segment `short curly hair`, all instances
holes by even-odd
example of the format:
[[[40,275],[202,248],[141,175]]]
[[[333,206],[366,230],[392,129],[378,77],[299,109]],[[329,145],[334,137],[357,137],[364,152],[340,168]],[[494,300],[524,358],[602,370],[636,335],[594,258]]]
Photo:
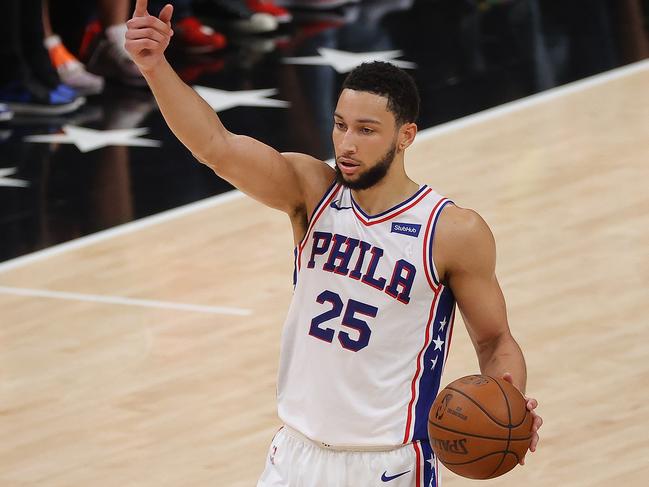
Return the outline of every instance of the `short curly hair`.
[[[420,99],[417,87],[412,77],[403,70],[387,62],[376,61],[369,63],[364,63],[352,70],[346,78],[340,91],[347,89],[372,93],[387,98],[387,108],[394,115],[398,126],[405,123],[416,122],[419,114]]]

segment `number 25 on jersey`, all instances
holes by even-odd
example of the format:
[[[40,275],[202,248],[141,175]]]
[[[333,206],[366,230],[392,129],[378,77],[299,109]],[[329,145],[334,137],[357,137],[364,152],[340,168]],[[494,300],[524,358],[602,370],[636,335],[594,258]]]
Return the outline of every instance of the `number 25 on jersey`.
[[[352,338],[347,331],[340,330],[337,334],[338,339],[343,348],[356,352],[368,346],[371,334],[371,329],[366,321],[360,319],[355,315],[362,315],[374,318],[378,312],[378,308],[349,298],[346,305],[338,294],[325,289],[315,300],[321,304],[329,303],[331,308],[312,319],[309,334],[328,343],[332,343],[336,335],[336,330],[325,326],[327,322],[343,315],[342,323],[343,327],[358,331],[358,338]]]

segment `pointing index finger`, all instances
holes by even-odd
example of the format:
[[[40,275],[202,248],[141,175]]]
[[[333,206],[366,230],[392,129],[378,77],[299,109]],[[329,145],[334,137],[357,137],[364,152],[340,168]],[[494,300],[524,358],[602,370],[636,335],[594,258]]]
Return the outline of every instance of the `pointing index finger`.
[[[136,0],[136,3],[134,12],[133,16],[136,17],[148,16],[147,7],[147,0]]]

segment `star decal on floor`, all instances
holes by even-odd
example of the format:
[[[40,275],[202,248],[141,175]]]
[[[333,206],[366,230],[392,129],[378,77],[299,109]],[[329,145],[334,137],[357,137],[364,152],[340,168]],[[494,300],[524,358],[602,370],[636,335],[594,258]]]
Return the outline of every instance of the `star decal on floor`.
[[[104,147],[113,145],[124,146],[157,147],[161,145],[160,141],[142,138],[140,136],[148,133],[149,129],[145,128],[106,130],[99,130],[70,125],[62,126],[63,134],[41,135],[28,136],[24,138],[25,141],[39,143],[58,143],[73,144],[83,153],[95,150]]]
[[[29,182],[24,180],[12,178],[8,177],[13,175],[17,172],[17,168],[13,168],[0,168],[0,186],[24,188],[29,186]]]
[[[284,58],[283,62],[290,64],[313,65],[330,65],[339,73],[346,73],[352,70],[359,65],[366,62],[381,61],[389,62],[399,67],[407,69],[412,69],[416,68],[416,64],[406,61],[395,59],[403,55],[403,51],[399,50],[367,52],[351,52],[322,47],[317,50],[320,56],[294,57]]]
[[[200,86],[193,86],[194,90],[217,112],[221,112],[238,106],[267,107],[285,108],[291,105],[286,101],[267,98],[278,93],[276,89],[230,91]]]

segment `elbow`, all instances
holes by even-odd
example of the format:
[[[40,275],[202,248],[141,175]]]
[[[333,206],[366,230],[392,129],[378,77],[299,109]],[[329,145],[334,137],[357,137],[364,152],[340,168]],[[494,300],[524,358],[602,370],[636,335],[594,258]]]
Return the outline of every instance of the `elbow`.
[[[476,346],[479,352],[484,353],[493,350],[497,348],[499,343],[502,343],[503,340],[506,339],[507,332],[504,331],[497,334],[491,335],[487,337],[484,337],[476,341]]]
[[[483,361],[488,362],[492,360],[496,356],[500,354],[508,354],[514,344],[514,348],[518,348],[514,339],[509,331],[502,331],[502,332],[479,341],[476,344],[476,350],[481,362]]]
[[[209,157],[207,156],[203,153],[195,151],[192,151],[192,156],[200,163],[210,168],[216,172],[217,171],[216,162]]]

